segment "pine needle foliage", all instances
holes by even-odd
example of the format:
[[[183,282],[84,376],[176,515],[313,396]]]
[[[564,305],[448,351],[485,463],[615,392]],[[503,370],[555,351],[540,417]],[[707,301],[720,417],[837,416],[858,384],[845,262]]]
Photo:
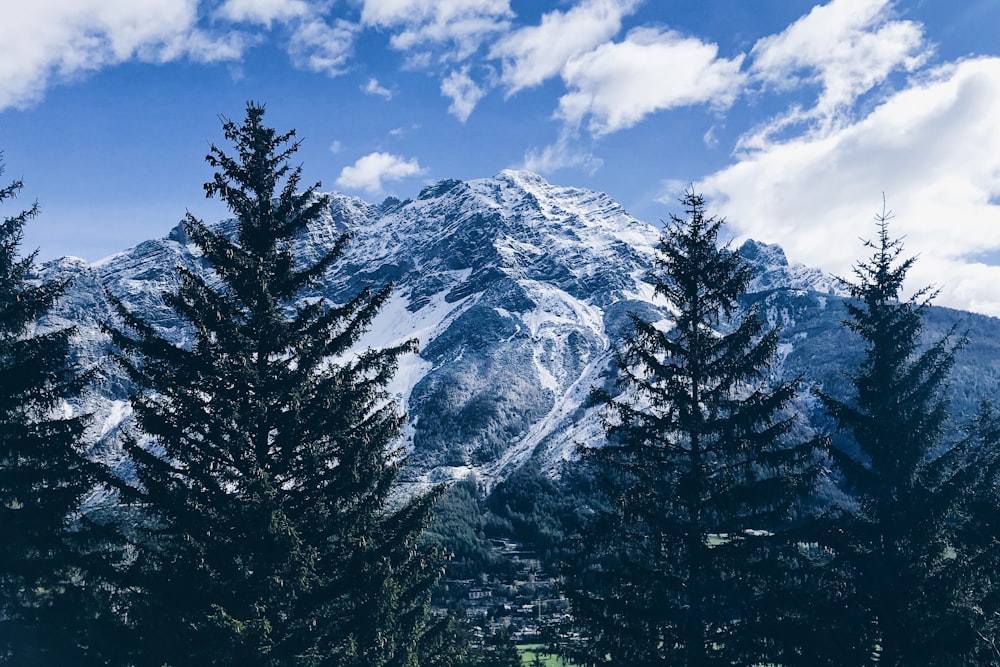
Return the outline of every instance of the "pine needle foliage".
[[[583,540],[584,557],[570,577],[570,595],[587,654],[573,659],[589,664],[642,665],[791,664],[797,645],[796,629],[801,625],[790,604],[801,575],[794,570],[805,557],[792,533],[794,510],[811,489],[817,469],[819,440],[793,437],[797,422],[788,407],[800,391],[800,380],[780,381],[770,376],[778,345],[778,330],[767,327],[756,307],[741,311],[741,301],[752,278],[751,269],[736,252],[717,244],[723,220],[706,216],[703,197],[690,192],[681,199],[687,218],[672,217],[659,247],[658,269],[653,278],[656,294],[666,298],[675,313],[672,325],[649,322],[637,316],[617,355],[618,397],[598,392],[597,398],[607,404],[606,445],[586,448],[583,453],[603,476],[610,504],[596,515]]]
[[[905,279],[917,258],[904,256],[903,240],[889,236],[890,213],[876,215],[878,237],[865,243],[872,255],[854,266],[854,282],[843,281],[853,299],[847,303],[846,327],[864,343],[864,356],[858,368],[846,374],[854,391],[846,400],[818,392],[844,437],[830,450],[854,503],[836,515],[826,542],[837,555],[831,566],[845,581],[839,613],[827,623],[843,664],[913,665],[968,664],[971,633],[971,608],[955,577],[966,564],[968,553],[954,538],[962,520],[960,508],[980,487],[972,483],[979,474],[961,437],[949,434],[948,379],[957,354],[966,341],[955,329],[935,340],[925,341],[922,322],[936,292],[925,287],[908,299],[901,300]]]
[[[131,399],[139,433],[125,445],[137,473],[137,485],[122,497],[140,520],[121,531],[135,551],[122,585],[128,592],[126,614],[131,665],[342,666],[415,666],[425,625],[429,589],[441,572],[434,555],[417,546],[436,493],[393,502],[393,486],[403,460],[395,444],[405,419],[386,390],[401,357],[415,350],[415,341],[379,349],[351,352],[391,294],[391,286],[363,290],[345,303],[329,303],[308,291],[339,260],[350,237],[344,236],[317,261],[303,266],[292,250],[293,239],[329,211],[328,197],[317,194],[318,184],[300,190],[301,169],[288,163],[298,147],[294,131],[279,133],[264,124],[264,106],[251,103],[241,124],[225,119],[222,127],[233,153],[212,145],[207,160],[217,173],[205,186],[207,197],[219,197],[235,215],[235,235],[210,228],[189,214],[183,227],[211,273],[209,278],[181,269],[181,286],[165,299],[186,325],[191,339],[183,346],[166,340],[153,326],[119,306],[122,326],[112,332],[118,360],[142,390]]]
[[[79,592],[72,528],[79,500],[93,481],[91,467],[81,453],[86,419],[82,417],[64,417],[60,403],[78,392],[84,377],[70,360],[69,344],[73,329],[36,332],[38,320],[50,312],[67,287],[65,280],[39,284],[30,277],[38,251],[19,257],[24,226],[39,213],[36,204],[0,221],[0,524],[4,533],[0,545],[0,664],[25,665],[80,664],[72,598]],[[0,189],[0,205],[15,198],[24,186],[19,180]]]

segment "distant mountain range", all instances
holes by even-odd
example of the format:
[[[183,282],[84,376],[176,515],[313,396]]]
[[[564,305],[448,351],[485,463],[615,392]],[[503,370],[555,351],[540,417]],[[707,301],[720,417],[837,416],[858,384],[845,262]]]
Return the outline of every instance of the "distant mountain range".
[[[634,218],[606,194],[550,184],[536,174],[504,170],[492,178],[470,181],[445,180],[424,189],[415,200],[386,199],[380,205],[333,193],[329,213],[299,238],[295,250],[303,265],[314,261],[345,231],[354,235],[349,250],[316,291],[333,302],[343,301],[365,285],[395,284],[394,294],[359,347],[377,347],[417,337],[421,352],[405,358],[391,388],[410,416],[405,435],[411,456],[403,481],[420,484],[463,477],[473,472],[491,485],[526,463],[551,471],[573,455],[575,445],[602,437],[596,410],[586,403],[591,387],[608,384],[611,353],[634,312],[652,321],[671,320],[670,307],[655,296],[647,275],[654,267],[661,230]],[[74,277],[67,297],[42,326],[77,326],[75,353],[83,364],[96,370],[94,387],[66,409],[93,413],[96,452],[115,466],[121,462],[114,435],[129,416],[127,379],[106,357],[108,342],[99,325],[111,315],[105,289],[177,343],[184,344],[187,332],[159,296],[178,284],[177,266],[207,271],[179,225],[165,239],[151,240],[93,264],[69,257],[40,266],[37,278]],[[780,247],[748,241],[738,250],[754,267],[756,277],[746,301],[758,304],[769,320],[782,326],[782,343],[774,374],[800,375],[834,393],[847,386],[841,371],[850,369],[862,352],[839,322],[845,315],[838,281],[816,269],[789,264]],[[953,383],[955,412],[971,412],[980,398],[993,398],[1000,386],[1000,319],[934,307],[927,318],[928,334],[941,334],[957,322],[973,342],[959,356]],[[812,413],[816,402],[805,392],[797,405]],[[813,413],[814,423],[823,428],[823,417]]]

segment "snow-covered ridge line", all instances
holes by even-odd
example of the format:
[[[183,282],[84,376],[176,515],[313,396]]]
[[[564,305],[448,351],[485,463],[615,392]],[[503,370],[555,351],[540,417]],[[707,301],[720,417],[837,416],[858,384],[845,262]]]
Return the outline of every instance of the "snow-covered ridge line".
[[[504,170],[493,177],[465,182],[450,180],[426,187],[413,201],[388,200],[378,205],[332,192],[329,212],[296,239],[294,251],[303,266],[320,258],[345,231],[353,236],[343,258],[313,294],[340,303],[364,287],[394,283],[394,294],[358,347],[383,347],[416,337],[421,352],[404,359],[390,389],[410,418],[405,434],[411,465],[405,476],[409,483],[429,483],[471,473],[496,481],[531,459],[554,471],[559,461],[572,456],[575,442],[599,432],[595,413],[584,405],[591,387],[601,383],[614,341],[628,324],[628,312],[638,312],[654,321],[670,319],[669,307],[653,295],[647,276],[654,265],[661,230],[634,218],[608,195],[577,188],[556,186],[531,172]],[[75,283],[46,326],[74,325],[78,330],[78,354],[83,364],[99,367],[99,383],[71,407],[96,416],[98,449],[113,457],[116,429],[128,420],[126,378],[105,357],[108,343],[99,326],[111,313],[105,289],[180,344],[185,340],[185,328],[160,298],[177,285],[177,266],[198,272],[209,271],[178,226],[167,237],[146,242],[92,264],[68,258],[40,266],[39,278],[72,275]],[[780,248],[749,242],[740,249],[756,268],[755,288],[762,292],[784,289],[831,293],[832,281],[820,272],[788,264]]]

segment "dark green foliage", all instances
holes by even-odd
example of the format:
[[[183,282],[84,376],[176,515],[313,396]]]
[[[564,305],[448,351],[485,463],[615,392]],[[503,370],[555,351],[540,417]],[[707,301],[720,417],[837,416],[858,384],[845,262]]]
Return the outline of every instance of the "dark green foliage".
[[[501,560],[484,533],[485,519],[479,486],[474,476],[450,485],[435,507],[432,520],[424,536],[425,542],[448,555],[447,574],[450,579],[472,579],[482,574],[493,572],[501,566]]]
[[[503,630],[489,636],[484,641],[474,640],[468,626],[470,621],[460,614],[451,613],[437,621],[423,638],[420,658],[416,664],[420,667],[521,667],[521,659],[508,631]]]
[[[496,486],[486,503],[489,510],[508,529],[501,536],[516,540],[537,553],[544,567],[552,570],[549,574],[556,575],[557,564],[571,557],[574,552],[574,538],[580,533],[598,500],[589,469],[579,466],[565,469],[558,480],[547,477],[531,461],[520,468]]]
[[[467,663],[468,667],[521,667],[522,663],[519,653],[508,632],[502,630],[487,637],[482,646],[476,647],[471,650]]]
[[[188,214],[184,229],[215,276],[208,279],[181,269],[182,286],[167,297],[168,305],[188,324],[189,344],[176,346],[121,307],[124,328],[112,332],[119,360],[142,390],[132,401],[140,434],[125,444],[137,472],[138,486],[122,498],[141,519],[122,533],[136,550],[125,577],[130,665],[281,665],[415,665],[420,657],[429,590],[441,571],[435,557],[418,543],[437,493],[390,504],[390,494],[403,459],[393,446],[404,420],[385,390],[401,356],[414,351],[415,343],[349,353],[390,295],[390,285],[375,292],[365,289],[341,305],[305,296],[342,254],[346,236],[311,266],[300,266],[291,251],[292,239],[325,212],[330,203],[312,187],[299,191],[301,170],[288,164],[297,147],[293,132],[279,134],[263,125],[264,108],[250,103],[243,124],[224,121],[224,135],[235,147],[232,156],[213,145],[207,161],[218,170],[205,191],[224,200],[236,217],[235,239],[212,230]]]
[[[854,268],[855,282],[845,282],[855,300],[847,303],[848,318],[843,324],[863,342],[864,355],[856,370],[847,375],[851,389],[846,401],[823,392],[820,397],[846,438],[836,440],[832,452],[846,488],[855,502],[835,516],[825,543],[834,550],[833,573],[842,577],[840,599],[828,624],[840,664],[919,665],[981,664],[967,657],[975,642],[975,602],[964,590],[960,573],[968,568],[971,554],[955,533],[986,503],[994,504],[989,516],[995,515],[996,490],[974,479],[996,466],[973,453],[987,454],[990,448],[947,432],[949,406],[946,394],[949,374],[964,340],[953,329],[930,341],[921,337],[932,294],[925,289],[903,302],[899,298],[914,258],[902,258],[903,244],[888,235],[888,215],[878,216],[878,239],[865,244],[873,254]],[[992,537],[980,534],[981,544],[992,544]],[[992,438],[985,428],[978,433]]]
[[[558,563],[573,554],[573,539],[580,531],[597,500],[589,470],[578,466],[566,469],[557,479],[550,478],[535,467],[535,461],[531,461],[498,483],[485,500],[481,498],[481,490],[475,478],[471,477],[451,485],[434,508],[434,517],[425,534],[426,541],[451,556],[446,568],[450,579],[473,579],[481,575],[511,574],[512,564],[498,552],[490,539],[512,541],[537,555],[544,568],[553,576],[558,576]]]
[[[966,429],[968,435],[956,448],[951,460],[960,462],[950,485],[959,495],[950,525],[954,532],[955,560],[951,579],[946,580],[959,597],[964,613],[959,619],[966,622],[964,639],[972,639],[973,645],[964,664],[1000,666],[1000,583],[996,580],[1000,568],[1000,416],[990,404],[983,402],[978,413]]]
[[[84,419],[60,417],[60,401],[79,391],[81,376],[68,359],[70,328],[38,334],[33,330],[38,319],[49,312],[68,286],[65,282],[34,284],[28,280],[36,253],[18,258],[24,225],[39,212],[36,205],[0,221],[0,523],[3,535],[0,544],[0,664],[22,665],[79,664],[77,609],[81,576],[74,553],[73,519],[80,498],[92,482],[92,469],[81,454]],[[19,180],[0,189],[0,204],[16,197],[24,185]]]
[[[417,650],[417,660],[415,664],[421,667],[465,667],[470,661],[470,638],[465,617],[455,613],[448,613],[445,617],[436,619],[421,636]]]
[[[607,445],[584,449],[585,457],[602,472],[611,506],[597,514],[584,536],[582,561],[571,572],[569,592],[587,651],[575,659],[591,664],[680,665],[794,663],[807,619],[795,617],[807,551],[800,547],[793,530],[793,509],[812,486],[817,460],[817,441],[789,442],[788,434],[796,423],[787,408],[799,390],[799,382],[774,382],[768,373],[778,342],[777,330],[768,330],[755,310],[737,314],[752,274],[738,254],[716,245],[722,220],[705,217],[702,197],[689,193],[682,199],[688,220],[673,217],[660,247],[659,272],[653,277],[656,292],[668,300],[677,314],[669,330],[636,316],[617,356],[620,396],[597,396],[608,404]]]

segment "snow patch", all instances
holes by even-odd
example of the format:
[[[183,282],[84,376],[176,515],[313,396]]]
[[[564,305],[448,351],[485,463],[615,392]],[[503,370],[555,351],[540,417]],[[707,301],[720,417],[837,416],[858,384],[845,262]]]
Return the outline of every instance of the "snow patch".
[[[560,389],[560,384],[556,378],[543,363],[541,359],[542,350],[536,346],[533,350],[533,361],[542,387],[551,391],[556,392]]]
[[[111,401],[109,414],[105,418],[101,426],[100,435],[103,438],[111,431],[119,426],[132,412],[131,402],[120,400]]]

